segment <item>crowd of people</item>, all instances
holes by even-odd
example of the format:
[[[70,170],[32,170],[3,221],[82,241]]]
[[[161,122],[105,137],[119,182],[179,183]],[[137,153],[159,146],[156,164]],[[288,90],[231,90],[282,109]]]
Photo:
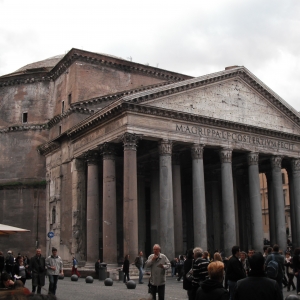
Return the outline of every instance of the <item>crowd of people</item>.
[[[292,249],[289,245],[285,252],[280,251],[279,246],[275,244],[273,247],[264,246],[261,253],[251,249],[247,252],[241,251],[239,246],[232,246],[232,255],[226,259],[222,251],[216,251],[211,258],[208,252],[199,247],[189,250],[186,254],[173,259],[170,263],[172,277],[177,276],[176,281],[183,281],[183,287],[187,292],[188,300],[246,300],[250,299],[263,300],[283,300],[283,288],[287,288],[287,291],[296,291],[296,295],[300,295],[300,248],[295,249],[292,254]],[[151,255],[145,265],[147,266],[152,259]],[[164,264],[164,270],[168,268],[168,264]],[[297,285],[294,284],[294,276],[297,280]],[[158,299],[162,300],[164,296],[160,295]],[[153,293],[153,299],[155,299],[155,293]],[[150,283],[152,276],[157,276],[151,274]],[[158,271],[155,267],[153,271]],[[159,284],[157,288],[159,291]]]
[[[231,257],[225,258],[223,251],[216,251],[211,257],[208,251],[204,251],[199,246],[187,251],[186,255],[181,255],[170,262],[166,255],[162,254],[160,245],[156,244],[153,247],[153,253],[145,260],[142,252],[140,250],[133,263],[139,271],[139,283],[143,284],[144,267],[150,269],[150,276],[148,284],[149,293],[152,295],[152,299],[156,300],[157,293],[159,300],[164,300],[167,269],[171,268],[171,274],[179,282],[183,281],[183,287],[187,292],[188,300],[265,300],[283,300],[283,288],[287,288],[287,291],[296,291],[296,295],[300,295],[300,247],[294,250],[290,247],[283,253],[276,244],[272,247],[264,246],[262,253],[251,249],[247,253],[240,250],[240,246],[232,246]],[[57,249],[52,247],[52,255],[46,258],[42,256],[41,249],[37,249],[35,256],[29,258],[20,254],[14,257],[12,251],[8,251],[5,258],[0,250],[0,288],[7,293],[13,290],[21,295],[31,297],[36,293],[40,296],[42,288],[45,284],[46,273],[49,278],[48,296],[54,300],[59,276],[63,276],[63,266],[62,259],[57,254]],[[129,281],[129,255],[126,255],[123,262],[124,282]],[[80,275],[77,269],[78,263],[75,257],[73,257],[72,274]],[[32,292],[24,287],[27,278],[32,279]],[[100,268],[100,258],[95,265],[95,269]],[[297,280],[296,287],[293,280],[295,276]]]
[[[49,279],[48,295],[47,299],[55,299],[57,284],[59,276],[63,276],[63,263],[61,257],[57,255],[57,249],[53,247],[52,250],[52,254],[46,258],[42,254],[41,249],[36,249],[36,254],[32,257],[30,259],[26,256],[19,254],[14,258],[12,251],[7,251],[6,257],[0,250],[0,287],[1,293],[0,297],[12,294],[27,297],[27,296],[33,299],[39,299],[38,295],[34,298],[33,297],[34,294],[41,295],[41,290],[45,283],[45,276],[47,275]],[[27,279],[32,279],[32,290],[30,291],[24,286]]]

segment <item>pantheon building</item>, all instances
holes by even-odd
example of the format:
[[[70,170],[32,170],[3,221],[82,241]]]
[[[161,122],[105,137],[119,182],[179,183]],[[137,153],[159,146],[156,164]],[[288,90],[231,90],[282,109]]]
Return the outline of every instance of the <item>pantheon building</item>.
[[[41,247],[44,254],[48,254],[50,247],[55,246],[65,261],[69,261],[74,254],[83,265],[94,263],[99,257],[107,263],[116,264],[127,253],[133,259],[141,249],[147,256],[151,253],[153,244],[160,243],[163,252],[171,259],[196,245],[209,250],[221,249],[230,256],[232,245],[238,245],[245,250],[252,248],[261,252],[263,247],[263,229],[259,174],[264,173],[267,179],[270,234],[271,244],[278,243],[283,250],[286,246],[286,228],[281,171],[286,168],[289,182],[291,225],[291,233],[294,246],[300,246],[300,114],[243,66],[232,66],[218,72],[196,78],[107,55],[72,48],[68,53],[30,64],[0,78],[0,223],[29,229],[30,233],[12,236],[0,240],[0,250],[34,254],[36,247]],[[48,232],[53,232],[54,238],[47,237]]]

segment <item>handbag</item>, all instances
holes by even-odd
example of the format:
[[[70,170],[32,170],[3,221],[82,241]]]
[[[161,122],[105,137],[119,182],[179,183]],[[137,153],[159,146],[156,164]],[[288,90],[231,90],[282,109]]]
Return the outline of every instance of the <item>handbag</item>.
[[[193,282],[193,261],[192,264],[192,268],[187,272],[185,276],[187,280],[191,282],[192,280]]]

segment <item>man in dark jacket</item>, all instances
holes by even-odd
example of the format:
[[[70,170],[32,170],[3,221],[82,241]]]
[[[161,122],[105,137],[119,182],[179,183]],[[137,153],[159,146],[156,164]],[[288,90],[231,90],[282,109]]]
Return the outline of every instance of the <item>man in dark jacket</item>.
[[[224,277],[224,266],[223,262],[219,261],[216,261],[209,264],[208,269],[209,279],[207,279],[202,283],[200,288],[198,289],[196,297],[196,300],[228,300],[229,298],[229,292],[224,288],[222,284]]]
[[[264,258],[262,253],[258,252],[253,255],[249,260],[250,266],[251,269],[247,278],[238,281],[235,292],[235,300],[282,300],[282,294],[276,281],[272,279],[267,278],[264,271]]]
[[[237,281],[246,277],[245,271],[242,264],[240,260],[239,261],[240,250],[239,246],[233,246],[232,249],[232,256],[229,260],[227,266],[226,276],[230,294],[230,300],[234,300],[234,294],[236,286]]]
[[[41,295],[41,287],[45,285],[45,275],[46,271],[45,264],[45,259],[46,258],[41,255],[41,249],[36,249],[36,255],[30,259],[30,269],[32,273],[32,293],[35,293],[37,286],[37,293]]]
[[[267,267],[269,262],[272,260],[275,260],[278,264],[278,274],[276,278],[271,278],[276,280],[282,293],[282,286],[282,282],[284,275],[284,256],[279,253],[279,247],[276,243],[273,247],[273,251],[266,259],[265,263],[265,267]],[[282,294],[282,298],[283,298],[283,294]]]

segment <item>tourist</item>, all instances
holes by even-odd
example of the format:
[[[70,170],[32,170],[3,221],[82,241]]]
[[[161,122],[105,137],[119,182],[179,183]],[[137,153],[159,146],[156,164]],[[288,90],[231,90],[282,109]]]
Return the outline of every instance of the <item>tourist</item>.
[[[78,270],[78,263],[77,259],[73,256],[72,261],[72,269],[71,274],[74,275],[74,274],[78,276],[79,278],[80,276],[80,274]]]
[[[192,298],[192,282],[190,281],[186,278],[186,274],[192,269],[193,265],[193,249],[189,249],[187,253],[187,257],[185,261],[184,260],[183,273],[183,289],[187,290],[188,299],[191,300],[195,300],[193,299]]]
[[[32,293],[35,293],[37,287],[37,294],[41,294],[41,289],[45,284],[45,278],[46,268],[45,257],[41,255],[41,249],[36,249],[36,255],[30,259],[30,267],[32,279]]]
[[[160,245],[156,244],[153,247],[153,254],[151,254],[145,264],[146,267],[151,269],[151,274],[149,282],[150,284],[150,288],[153,299],[154,300],[156,300],[156,293],[158,294],[159,300],[164,300],[165,291],[166,273],[166,269],[170,268],[170,263],[168,259],[165,255],[161,253],[161,249]]]
[[[184,258],[182,254],[181,256],[180,254],[179,259],[176,265],[177,266],[178,276],[177,281],[180,281],[183,275],[183,274]]]
[[[292,262],[292,258],[289,251],[286,251],[285,259],[286,273],[288,277],[287,290],[287,291],[291,291],[290,290],[291,285],[292,287],[293,292],[296,288],[295,285],[293,281],[294,276],[294,272]]]
[[[25,286],[26,278],[26,268],[28,268],[28,265],[25,266],[24,264],[24,260],[22,256],[18,256],[16,260],[16,262],[14,266],[12,271],[13,277],[22,281]]]
[[[276,281],[272,279],[266,277],[264,270],[264,259],[263,254],[259,252],[254,254],[249,259],[250,269],[248,277],[244,279],[237,281],[234,297],[235,300],[282,300],[282,294]]]
[[[61,257],[57,255],[57,250],[54,246],[52,249],[52,255],[47,258],[46,260],[47,274],[49,278],[49,293],[55,295],[56,293],[57,283],[59,275],[64,275],[63,270],[63,263]]]
[[[139,284],[143,284],[143,273],[144,261],[143,252],[141,251],[139,251],[139,255],[135,258],[135,262],[134,263],[137,268],[138,268],[139,272]]]
[[[197,247],[193,249],[194,256],[193,269],[193,276],[192,287],[193,285],[192,292],[192,299],[195,299],[197,291],[201,284],[206,278],[208,275],[208,269],[209,261],[206,259],[202,258],[203,252],[202,248],[198,247]]]
[[[297,290],[297,294],[300,295],[300,248],[296,248],[294,251],[293,260],[293,267],[295,276],[297,279],[297,286],[296,284]]]
[[[201,287],[197,290],[196,299],[197,300],[228,300],[229,298],[229,292],[224,288],[222,284],[224,277],[224,264],[220,261],[213,261],[215,262],[211,262],[208,266],[208,271],[209,279],[207,279],[201,283]]]
[[[232,249],[232,255],[228,262],[226,273],[226,276],[229,289],[230,296],[230,300],[234,300],[234,294],[237,282],[237,281],[246,277],[245,271],[241,262],[239,259],[240,251],[239,246],[233,246]]]
[[[123,265],[123,269],[122,270],[124,274],[124,277],[123,282],[125,283],[130,280],[129,273],[129,254],[127,254],[124,259]],[[126,279],[127,277],[127,281]]]
[[[284,257],[279,252],[279,247],[276,243],[273,247],[273,252],[269,255],[268,256],[265,261],[265,266],[267,269],[268,264],[271,260],[275,260],[278,264],[278,273],[276,278],[271,278],[276,280],[282,293],[282,291],[283,287],[282,284],[284,273]],[[282,298],[283,298],[283,294],[282,294]]]

